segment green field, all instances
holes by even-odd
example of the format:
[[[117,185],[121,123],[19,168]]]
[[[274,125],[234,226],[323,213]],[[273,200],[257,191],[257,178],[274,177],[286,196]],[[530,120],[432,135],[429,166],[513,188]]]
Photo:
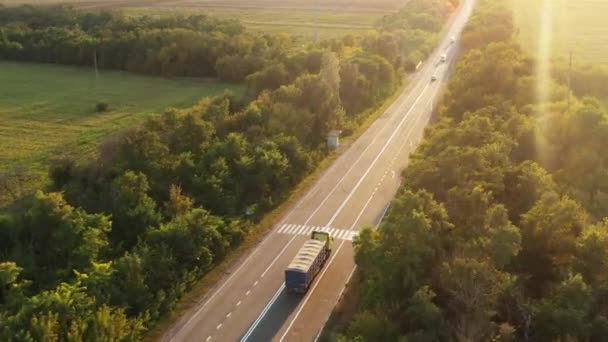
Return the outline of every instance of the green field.
[[[607,22],[608,10],[608,1],[604,0],[513,0],[515,23],[519,30],[519,38],[522,44],[534,54],[538,49],[542,21],[548,19],[547,23],[551,23],[550,28],[552,39],[552,56],[557,59],[566,60],[572,49],[574,64],[608,64],[608,26]]]
[[[25,166],[43,180],[48,159],[63,154],[68,154],[85,158],[91,156],[99,142],[120,129],[137,124],[150,115],[170,106],[182,107],[193,105],[202,97],[221,93],[227,88],[241,91],[234,85],[198,80],[165,79],[112,71],[101,71],[97,77],[92,70],[80,68],[8,62],[0,62],[0,171],[11,170],[18,166]],[[94,108],[98,100],[103,100],[110,104],[109,112],[97,113]]]

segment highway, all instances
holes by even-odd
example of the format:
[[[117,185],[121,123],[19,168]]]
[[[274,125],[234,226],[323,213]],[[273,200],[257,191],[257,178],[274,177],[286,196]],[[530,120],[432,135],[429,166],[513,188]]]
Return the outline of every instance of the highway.
[[[407,165],[409,156],[422,138],[425,128],[429,121],[433,104],[437,101],[447,73],[455,45],[450,43],[450,36],[458,37],[470,15],[474,0],[465,0],[458,11],[451,19],[437,48],[411,80],[406,90],[369,128],[366,132],[349,147],[290,210],[257,247],[239,261],[230,272],[171,328],[160,340],[167,341],[313,341],[324,325],[354,269],[352,240],[362,226],[368,224],[375,225],[380,221],[400,184],[400,174]],[[332,254],[307,293],[299,297],[287,294],[283,286],[285,269],[309,235],[312,229],[326,229],[335,237]],[[448,53],[448,63],[439,63],[440,55]],[[431,75],[437,76],[437,81],[431,82]]]

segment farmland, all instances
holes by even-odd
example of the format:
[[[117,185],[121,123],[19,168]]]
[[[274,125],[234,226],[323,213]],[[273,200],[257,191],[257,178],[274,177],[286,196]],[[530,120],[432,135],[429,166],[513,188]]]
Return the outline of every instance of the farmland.
[[[88,157],[95,151],[97,143],[118,130],[138,123],[153,113],[158,113],[168,106],[184,107],[196,103],[202,96],[220,94],[227,88],[235,88],[229,84],[196,80],[176,80],[142,76],[121,72],[102,71],[97,77],[92,70],[78,68],[7,62],[0,62],[0,171],[5,171],[23,165],[37,175],[38,181],[33,186],[43,181],[48,159],[52,156],[67,154]],[[106,101],[110,106],[108,112],[96,113],[95,104],[101,100]]]
[[[513,0],[515,25],[519,28],[519,41],[534,54],[538,50],[541,28],[543,21],[548,25],[551,37],[552,57],[564,60],[568,58],[569,51],[572,50],[574,64],[608,64],[608,27],[605,23],[608,10],[608,0]]]
[[[66,3],[85,10],[108,9],[120,8],[130,15],[162,15],[180,13],[186,13],[190,14],[203,13],[220,17],[237,18],[249,28],[253,30],[267,32],[287,32],[294,35],[307,36],[312,35],[316,5],[319,9],[318,19],[319,37],[324,38],[342,35],[348,33],[360,33],[372,29],[376,21],[384,15],[401,7],[408,0],[331,0],[327,1],[313,0],[256,0],[252,1],[238,0],[181,0],[176,1],[136,0],[125,1],[113,0],[104,1],[94,0],[67,1],[57,0],[0,0],[4,4],[34,3],[39,4]]]

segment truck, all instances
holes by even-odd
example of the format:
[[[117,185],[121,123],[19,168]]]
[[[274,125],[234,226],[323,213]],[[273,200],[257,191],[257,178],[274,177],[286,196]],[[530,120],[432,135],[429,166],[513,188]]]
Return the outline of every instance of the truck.
[[[323,267],[331,252],[331,235],[327,232],[317,231],[313,231],[310,238],[303,245],[285,271],[285,287],[288,293],[303,294],[307,292],[315,277]]]

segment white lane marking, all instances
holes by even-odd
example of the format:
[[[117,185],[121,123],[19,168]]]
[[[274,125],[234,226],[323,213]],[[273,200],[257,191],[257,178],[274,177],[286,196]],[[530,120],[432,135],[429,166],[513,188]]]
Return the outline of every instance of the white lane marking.
[[[216,326],[216,330],[218,330],[222,327],[222,323],[221,323]]]
[[[335,230],[336,229],[332,228],[327,229],[329,230],[328,232],[331,237],[334,237]]]
[[[353,188],[347,197],[336,211],[326,226],[331,226],[337,217],[342,211],[346,205],[371,171],[384,152],[388,147],[410,115],[422,97],[425,95],[426,91],[429,87],[428,83],[414,102],[408,111],[403,117],[396,128],[391,135],[375,158],[369,166],[366,171]]]
[[[281,251],[279,253],[273,260],[270,264],[264,271],[261,275],[260,278],[263,278],[270,269],[276,262],[279,258],[290,245],[298,236],[299,235],[294,235],[285,245]]]
[[[178,335],[189,328],[192,323],[209,304],[231,281],[250,260],[261,250],[263,245],[272,240],[270,239],[264,239],[241,264],[226,280],[199,308],[171,338],[169,342],[173,342]],[[344,180],[352,171],[367,152],[381,136],[385,129],[391,126],[392,120],[386,120],[385,124],[379,130],[372,140],[360,154],[358,158],[353,162],[351,166],[342,176],[311,215],[309,217],[304,224],[308,224],[309,222],[342,183]],[[296,206],[292,208],[288,214],[281,220],[280,224],[286,222],[293,214],[297,208],[320,189],[323,182],[318,181],[310,191],[302,198],[297,202]],[[399,103],[394,111],[392,109],[393,105],[400,101],[399,98],[387,109],[392,112],[399,112],[420,86],[420,81],[416,84]],[[339,167],[339,163],[336,162],[324,172],[318,180],[322,180],[325,175],[330,174],[332,170]],[[287,242],[286,246],[292,243],[295,238],[295,235],[291,240]],[[282,251],[276,257],[272,264],[282,255]],[[427,84],[424,89],[429,86]]]
[[[352,190],[332,218],[329,223],[322,228],[323,231],[328,231],[331,224],[335,219],[339,213],[344,207],[346,202],[349,201],[353,194],[361,184],[364,179],[369,173],[372,168],[386,149],[396,134],[426,91],[428,87],[428,84],[423,90],[410,109],[403,117],[396,129],[391,135],[380,152]],[[281,342],[295,321],[304,306],[308,300],[310,294],[315,288],[321,278],[343,245],[345,241],[342,241],[332,258],[319,276],[316,283],[305,298],[305,301],[300,306],[300,308],[291,322],[281,340]],[[245,341],[257,327],[257,326],[277,297],[278,292],[268,304],[266,308],[256,319],[254,323],[250,328],[245,336],[241,341]],[[362,210],[353,224],[350,229],[352,229],[361,216],[364,210]],[[349,231],[350,240],[352,240],[355,232]],[[371,195],[363,209],[365,209],[373,197]],[[283,282],[279,290],[282,290],[285,286]]]
[[[231,281],[253,258],[263,248],[261,247],[272,239],[264,239],[226,280],[197,310],[175,334],[171,337],[170,342],[172,342],[184,331],[188,331],[191,324],[209,304]],[[305,223],[306,225],[316,213],[325,203],[338,187],[356,166],[366,153],[381,135],[382,132],[391,125],[391,120],[387,120],[383,127],[382,127],[351,166],[342,176],[312,214],[311,214]],[[281,221],[279,224],[285,223],[301,205],[320,189],[324,182],[318,181],[306,195],[300,199],[297,203]],[[336,162],[322,174],[318,180],[322,180],[327,174],[331,174],[333,170],[339,167],[340,163]],[[414,90],[420,86],[416,85],[406,96],[397,107],[400,109],[412,95]],[[291,244],[295,238],[294,236],[287,244]],[[280,258],[281,254],[280,252],[274,260]],[[393,106],[392,104],[389,109]]]
[[[341,291],[338,296],[338,300],[341,298],[346,288],[346,285],[349,284],[352,278],[357,267],[356,263],[355,265],[351,271]],[[313,342],[317,342],[321,335],[325,327],[326,326],[330,316],[328,316],[325,322],[313,341]]]
[[[307,226],[306,230],[304,232],[305,235],[310,235],[313,230],[314,230],[314,226]]]
[[[256,280],[253,285],[254,287],[260,282]]]
[[[241,301],[238,301],[236,305],[237,307],[241,305]]]
[[[247,340],[251,335],[254,331],[257,326],[269,309],[279,296],[285,287],[284,283],[283,285],[279,288],[270,301],[263,310],[262,312],[254,322],[240,341],[242,342],[247,341]]]
[[[345,230],[341,230],[337,235],[336,239],[337,238],[338,239],[342,239],[342,238],[344,235],[346,231]]]
[[[298,229],[299,225],[291,225],[293,226],[289,228],[289,229],[285,231],[287,234],[291,234]]]
[[[296,234],[300,235],[309,227],[307,226],[302,226],[297,232]]]
[[[281,233],[288,229],[291,225],[285,224],[284,223],[278,231],[280,233]]]
[[[348,231],[346,236],[344,240],[353,241],[354,232],[350,231]]]
[[[229,312],[226,316],[226,318],[230,318],[230,317],[232,314],[232,312]]]
[[[340,292],[337,299],[341,298],[346,288],[346,285],[349,284],[357,268],[357,265],[355,264],[348,277],[345,283],[345,285]],[[389,208],[390,208],[390,202],[385,208],[378,222],[375,227],[377,230],[379,226],[383,220],[387,213]],[[323,326],[315,338],[313,342],[317,342],[321,335],[325,326],[326,325],[329,318],[329,316],[328,316]],[[368,199],[368,203],[369,205],[369,201]],[[356,220],[355,223],[356,225]]]
[[[286,336],[306,304],[310,298],[311,295],[314,291],[321,280],[326,271],[328,270],[336,256],[337,256],[342,246],[344,245],[345,241],[342,241],[330,260],[329,260],[328,264],[324,266],[322,273],[318,276],[315,283],[311,289],[309,290],[290,323],[284,333],[280,338],[280,342],[282,342]],[[368,199],[351,226],[349,228],[347,231],[352,237],[352,233],[358,233],[352,229],[356,227],[356,226],[361,217],[371,202],[374,195],[371,195]],[[352,277],[354,270],[353,270],[348,278]],[[385,209],[383,216],[386,212]]]
[[[332,224],[356,191],[370,172],[379,159],[390,144],[409,116],[429,87],[428,83],[427,83],[408,111],[401,120],[398,125],[375,158],[361,177],[355,186],[351,191],[327,224],[322,228],[327,229]],[[345,242],[343,240],[328,265],[324,267],[324,269],[313,287],[305,298],[305,301],[301,304],[300,308],[291,322],[281,340],[281,342],[295,321],[300,312],[310,296],[310,295],[329,266]],[[248,332],[250,334],[240,341],[245,341],[257,327],[259,323],[268,310],[264,310],[256,319],[254,323],[250,328]],[[268,308],[273,304],[276,299],[274,297],[267,305]],[[280,289],[285,287],[284,282]],[[311,216],[309,220],[313,217]]]
[[[209,336],[206,338],[206,342],[209,342],[211,340],[211,336]]]
[[[285,228],[284,230],[283,228],[283,233],[287,232],[289,230],[295,226],[294,224],[288,224]]]
[[[199,308],[171,338],[170,341],[173,342],[177,336],[187,329],[192,323],[209,304],[231,281],[250,260],[261,250],[263,245],[272,240],[270,239],[264,239],[228,278]],[[371,147],[382,134],[381,134],[386,128],[391,126],[392,120],[386,120],[385,124],[378,132],[347,171],[342,176],[329,193],[325,197],[324,199],[304,223],[307,224],[317,212],[325,203],[338,187],[350,173]],[[422,82],[416,82],[415,86],[409,90],[405,97],[397,100],[389,107],[387,111],[394,112],[398,112],[409,100],[421,86]],[[309,198],[318,191],[322,184],[319,180],[309,192],[297,202],[296,206],[292,208],[288,214],[282,219],[280,223],[286,222],[293,214],[297,208]],[[326,175],[331,173],[331,171],[339,166],[338,161],[321,174],[320,181]],[[286,246],[292,243],[295,238],[295,235],[291,240],[287,242]],[[276,256],[274,262],[281,256],[282,252]],[[423,93],[428,86],[428,82],[422,91]],[[392,108],[396,103],[397,107],[394,111]]]
[[[324,267],[321,273],[315,280],[315,282],[311,289],[307,293],[303,301],[299,306],[298,310],[295,314],[294,319],[292,319],[285,332],[281,337],[279,341],[282,342],[294,323],[296,318],[297,318],[308,301],[312,292],[314,291],[325,273],[333,262],[335,258],[338,254],[342,247],[346,243],[343,240],[333,254],[332,258],[329,261]],[[240,341],[243,342],[243,340]]]
[[[245,294],[245,296],[248,296],[251,292],[249,289]]]

